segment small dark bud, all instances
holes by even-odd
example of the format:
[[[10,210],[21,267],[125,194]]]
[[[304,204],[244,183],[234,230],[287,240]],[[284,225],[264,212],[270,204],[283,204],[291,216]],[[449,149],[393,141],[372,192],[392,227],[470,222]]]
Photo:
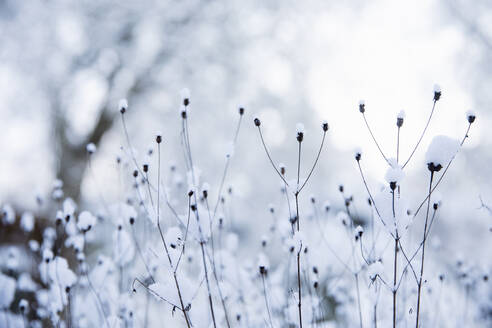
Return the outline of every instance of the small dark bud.
[[[476,115],[472,111],[468,111],[466,115],[467,115],[467,119],[470,124],[474,123],[475,119],[476,119]]]
[[[184,106],[188,106],[190,102],[188,98],[184,98],[183,100],[183,104]]]
[[[146,174],[148,172],[149,166],[148,164],[143,164],[143,170]]]
[[[444,275],[442,274],[439,275],[439,280],[442,281],[444,280]]]
[[[197,208],[196,204],[192,204],[191,207],[191,209],[194,213],[197,209]]]
[[[138,176],[138,172],[139,171],[135,170],[133,172],[133,177],[137,178],[136,177]]]
[[[122,230],[122,225],[118,225],[118,230]]]
[[[397,127],[402,127],[404,120],[403,118],[399,117],[397,119]]]
[[[296,138],[298,142],[302,142],[303,140],[304,134],[303,132],[299,132],[298,131],[297,136]]]
[[[489,278],[488,275],[484,275],[483,278],[484,281],[487,282]]]
[[[70,287],[68,286],[65,288],[65,292],[68,294],[70,291]]]
[[[132,290],[134,294],[135,293],[137,292],[135,288]]]
[[[315,204],[316,200],[314,196],[313,196],[310,198],[311,202],[311,203]]]
[[[284,174],[285,176],[286,170],[285,166],[281,166],[280,168],[280,172],[283,176]]]
[[[135,222],[135,220],[132,216],[129,221],[132,226]]]
[[[323,122],[322,124],[322,128],[324,132],[327,132],[329,128],[329,126],[327,122]]]
[[[313,272],[314,274],[318,274],[318,270],[316,266],[313,266]]]
[[[162,136],[161,135],[157,135],[156,137],[156,141],[159,145],[162,141]]]
[[[261,275],[265,275],[267,274],[267,270],[264,266],[260,266],[259,269],[259,271]]]
[[[188,192],[188,196],[190,197],[193,196],[194,192],[195,191],[191,190]]]
[[[362,101],[360,101],[359,106],[359,111],[362,113],[366,112],[365,111],[365,103]]]
[[[372,206],[372,202],[371,198],[366,199],[368,200],[369,207],[370,206]]]
[[[344,191],[344,186],[343,185],[339,185],[339,190],[342,194]]]
[[[392,181],[391,183],[390,181],[390,188],[393,192],[395,190],[397,185],[396,182]]]
[[[255,126],[259,127],[261,124],[260,119],[256,118],[255,117],[254,122]]]
[[[262,244],[262,247],[266,247],[267,243],[266,240],[263,240],[261,244]]]
[[[434,203],[433,205],[433,209],[436,210],[438,209],[438,203]]]
[[[357,162],[361,160],[361,153],[360,152],[356,152],[355,157],[355,158]]]
[[[244,114],[244,109],[245,108],[241,107],[239,109],[239,114],[242,115]]]
[[[437,172],[441,170],[442,168],[441,164],[436,165],[432,162],[427,164],[428,166],[428,170],[432,172]]]
[[[319,284],[316,280],[313,284],[313,286],[316,290],[318,288]]]
[[[203,190],[203,197],[206,199],[208,196],[208,191],[207,190]]]
[[[294,246],[291,246],[289,250],[291,253],[294,252],[295,249]]]
[[[440,87],[436,85],[434,88],[434,101],[436,101],[440,100],[441,95],[441,91]]]
[[[183,110],[182,112],[181,110],[181,115],[182,119],[186,119],[187,118],[187,114],[185,110]]]

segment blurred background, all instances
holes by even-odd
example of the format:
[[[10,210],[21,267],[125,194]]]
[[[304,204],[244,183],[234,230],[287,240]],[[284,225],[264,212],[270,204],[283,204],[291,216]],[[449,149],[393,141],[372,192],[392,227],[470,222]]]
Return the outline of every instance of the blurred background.
[[[238,230],[248,241],[257,242],[268,227],[260,225],[262,209],[279,199],[279,181],[270,167],[252,122],[255,115],[261,116],[266,139],[275,161],[286,163],[288,172],[294,171],[296,159],[295,125],[301,121],[306,127],[303,167],[307,168],[313,161],[322,136],[321,121],[326,119],[330,125],[326,147],[308,190],[322,201],[329,200],[334,208],[344,207],[338,189],[341,183],[354,198],[363,216],[366,196],[353,156],[356,146],[363,149],[363,164],[370,184],[374,187],[383,182],[386,166],[370,137],[358,110],[359,99],[365,99],[367,118],[385,153],[394,158],[396,150],[396,114],[405,109],[406,116],[401,136],[401,157],[408,157],[422,130],[432,107],[433,85],[438,82],[443,91],[428,132],[406,172],[406,184],[416,193],[409,196],[417,207],[425,194],[428,178],[424,161],[425,151],[433,135],[442,134],[461,139],[467,127],[466,110],[475,109],[478,118],[464,146],[439,189],[445,206],[434,232],[444,246],[444,254],[462,254],[484,267],[490,267],[492,217],[479,200],[492,205],[491,169],[492,143],[490,103],[492,99],[492,3],[486,0],[376,1],[202,1],[196,0],[174,1],[28,1],[0,0],[0,204],[11,203],[19,214],[29,209],[42,217],[52,215],[49,208],[36,205],[36,198],[49,198],[55,178],[63,179],[65,195],[96,211],[102,207],[101,199],[112,203],[122,194],[115,160],[126,141],[118,108],[118,99],[127,98],[129,103],[127,118],[129,137],[141,161],[158,130],[164,135],[164,165],[184,165],[179,140],[179,91],[185,86],[191,90],[190,132],[191,144],[204,179],[216,189],[220,180],[227,150],[237,125],[239,105],[246,111],[227,182],[239,200],[237,206],[242,218]],[[89,167],[86,144],[94,142],[98,148]]]

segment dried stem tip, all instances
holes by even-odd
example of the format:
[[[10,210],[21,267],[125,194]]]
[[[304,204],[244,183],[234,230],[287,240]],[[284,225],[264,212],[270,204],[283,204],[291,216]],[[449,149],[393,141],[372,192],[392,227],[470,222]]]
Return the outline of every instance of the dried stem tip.
[[[365,102],[364,100],[360,100],[359,105],[359,110],[362,114],[363,113],[365,112]]]
[[[162,141],[162,137],[161,134],[157,134],[156,139],[156,141],[159,145]]]
[[[329,128],[328,122],[327,121],[323,121],[322,124],[322,128],[324,132],[327,132]]]
[[[239,109],[239,114],[242,115],[244,114],[244,109],[245,108],[241,107]]]
[[[470,124],[474,123],[474,122],[476,118],[476,116],[474,112],[472,111],[468,111],[466,115],[467,117],[467,119]]]
[[[434,87],[434,101],[438,101],[440,99],[441,95],[441,89],[439,85],[437,84],[435,84]]]
[[[121,99],[119,102],[119,107],[118,105],[120,113],[123,114],[125,113],[128,107],[128,103],[126,99]]]
[[[261,124],[261,122],[259,118],[255,118],[254,121],[255,126],[259,127]]]

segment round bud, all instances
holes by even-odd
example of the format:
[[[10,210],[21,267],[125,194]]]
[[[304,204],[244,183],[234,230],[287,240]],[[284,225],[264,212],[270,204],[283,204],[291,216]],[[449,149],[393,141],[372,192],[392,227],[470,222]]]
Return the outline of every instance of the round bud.
[[[244,109],[245,108],[241,107],[239,109],[239,114],[242,115],[244,114]]]
[[[143,164],[143,170],[146,174],[148,172],[149,166],[148,164]]]
[[[393,192],[395,190],[397,185],[395,181],[391,181],[390,184],[390,188]]]
[[[133,173],[133,177],[135,177],[135,179],[138,175],[138,170],[134,170]]]
[[[261,122],[259,118],[255,118],[254,121],[255,126],[259,127],[261,124]]]
[[[135,222],[135,220],[132,216],[129,221],[132,226]]]
[[[440,99],[441,95],[441,89],[439,85],[435,84],[434,87],[434,101],[438,101]]]
[[[126,99],[121,99],[119,102],[119,110],[121,114],[124,114],[126,111],[128,107],[128,103]]]
[[[322,124],[322,128],[324,132],[327,132],[329,128],[329,126],[327,122],[325,120]]]
[[[362,113],[366,112],[365,111],[365,104],[364,100],[361,100],[359,103],[359,111]]]
[[[162,141],[162,137],[159,133],[156,137],[156,141],[159,145]]]

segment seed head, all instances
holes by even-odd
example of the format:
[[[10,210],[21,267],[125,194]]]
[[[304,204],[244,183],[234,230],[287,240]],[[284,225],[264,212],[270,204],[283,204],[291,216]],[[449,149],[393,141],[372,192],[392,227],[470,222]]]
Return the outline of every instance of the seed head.
[[[366,112],[365,111],[365,102],[364,100],[360,100],[359,103],[359,111],[362,113]]]
[[[439,85],[437,84],[435,84],[434,87],[434,101],[438,101],[440,99],[441,95],[441,89]]]
[[[127,111],[128,107],[128,103],[126,99],[122,99],[119,101],[119,105],[118,105],[120,113],[123,114]]]
[[[255,118],[254,121],[255,126],[259,127],[261,124],[261,122],[259,118]]]

